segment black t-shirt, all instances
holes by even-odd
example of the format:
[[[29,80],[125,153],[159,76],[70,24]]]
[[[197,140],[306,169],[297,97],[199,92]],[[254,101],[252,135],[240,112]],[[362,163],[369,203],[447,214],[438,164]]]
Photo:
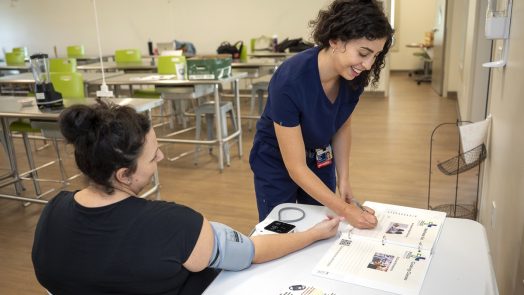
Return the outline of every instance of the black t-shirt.
[[[181,265],[187,260],[193,249],[199,236],[203,221],[202,215],[188,207],[163,201],[151,201],[132,197],[104,207],[92,208],[83,207],[74,200],[74,192],[62,192],[49,202],[43,211],[36,229],[32,255],[36,275],[39,282],[54,295],[67,294],[180,294],[186,282],[195,280],[195,276]]]

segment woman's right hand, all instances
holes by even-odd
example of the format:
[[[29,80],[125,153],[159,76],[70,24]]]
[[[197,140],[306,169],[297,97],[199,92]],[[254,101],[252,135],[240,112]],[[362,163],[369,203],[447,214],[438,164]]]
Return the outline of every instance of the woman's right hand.
[[[344,216],[348,223],[353,226],[360,229],[371,229],[376,227],[377,223],[377,219],[372,209],[367,207],[363,207],[367,210],[363,210],[353,203],[347,205],[344,211]]]

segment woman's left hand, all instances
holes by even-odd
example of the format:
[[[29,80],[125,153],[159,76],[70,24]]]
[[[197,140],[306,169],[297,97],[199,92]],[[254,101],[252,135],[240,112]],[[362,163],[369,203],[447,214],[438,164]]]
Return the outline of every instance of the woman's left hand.
[[[339,192],[341,197],[346,203],[351,204],[351,202],[354,196],[350,185],[349,182],[350,181],[342,181],[341,183],[340,181],[338,188],[339,188]]]

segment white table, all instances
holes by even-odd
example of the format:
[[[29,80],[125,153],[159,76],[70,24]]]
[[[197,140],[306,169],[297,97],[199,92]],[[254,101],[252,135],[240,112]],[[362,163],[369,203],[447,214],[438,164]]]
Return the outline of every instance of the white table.
[[[25,72],[30,71],[30,64],[26,62],[24,65],[8,65],[5,63],[0,63],[0,73],[4,71],[14,71]]]
[[[156,63],[154,59],[145,59],[140,62],[117,63],[113,61],[103,62],[104,71],[119,71],[132,72],[130,71],[137,72],[155,72],[157,68]],[[86,64],[77,66],[77,70],[82,71],[93,71],[98,72],[102,70],[102,65],[98,62],[96,63]]]
[[[0,87],[7,85],[22,85],[26,86],[30,89],[34,89],[35,82],[33,74],[31,72],[19,73],[21,74],[9,75],[0,77]],[[87,96],[88,93],[88,84],[98,80],[102,80],[102,73],[96,72],[82,72],[82,76],[84,83],[84,91]],[[124,74],[124,72],[120,72],[111,72],[105,73],[105,78],[107,78]]]
[[[45,204],[47,201],[39,198],[39,195],[34,198],[21,197],[19,183],[21,179],[19,173],[14,150],[14,147],[10,133],[9,124],[9,119],[16,118],[21,118],[50,121],[57,121],[61,110],[49,111],[40,111],[36,105],[36,102],[29,106],[25,106],[19,101],[26,97],[4,96],[0,96],[0,121],[3,131],[1,140],[5,141],[10,167],[10,180],[1,182],[0,187],[15,183],[16,195],[4,194],[0,194],[0,198]],[[111,102],[120,105],[127,105],[134,108],[138,112],[149,112],[153,108],[163,105],[163,99],[157,99],[118,98],[120,99],[111,99]],[[94,98],[64,98],[64,106],[67,107],[76,104],[84,104],[88,105],[96,103]],[[141,197],[146,197],[153,193],[157,192],[157,198],[159,197],[158,192],[159,186],[158,175],[156,172],[154,176],[153,187],[141,195]]]
[[[275,52],[268,52],[261,51],[257,52],[248,54],[249,59],[272,59],[276,61],[282,61],[296,54],[296,53]]]
[[[251,61],[249,62],[233,62],[231,65],[234,73],[239,72],[246,72],[249,79],[258,78],[268,75],[272,75],[277,68],[281,64],[277,62],[257,62]]]
[[[224,144],[231,140],[237,138],[239,157],[242,157],[242,144],[241,117],[237,115],[237,122],[238,130],[230,134],[226,138],[222,134],[221,125],[220,98],[219,89],[221,84],[227,83],[231,83],[234,96],[234,103],[236,106],[236,113],[240,115],[240,105],[238,83],[239,79],[247,77],[247,73],[238,73],[234,74],[230,77],[216,80],[188,80],[166,79],[148,79],[151,77],[159,75],[143,73],[139,74],[126,74],[108,78],[105,82],[109,86],[115,86],[115,95],[118,95],[120,85],[129,85],[131,94],[133,85],[151,85],[156,87],[156,90],[170,94],[165,96],[166,99],[180,99],[180,97],[191,98],[196,98],[213,92],[214,96],[216,139],[208,140],[197,140],[161,137],[157,138],[158,142],[169,143],[218,145],[219,149],[218,154],[219,159],[218,164],[218,169],[222,172],[224,168]],[[100,85],[102,80],[99,80],[89,83],[93,85]],[[177,95],[176,89],[183,89],[182,93]],[[189,93],[185,92],[189,87]]]
[[[425,295],[463,295],[467,294],[484,295],[497,295],[498,292],[485,231],[482,225],[472,220],[462,219],[446,218],[440,237],[436,245],[433,257],[420,294]],[[384,295],[392,293],[319,277],[311,274],[313,268],[332,244],[336,238],[330,239],[318,242],[302,250],[277,260],[252,266],[246,270],[238,272],[222,271],[204,293],[208,295],[217,294],[282,294],[287,290],[289,295],[300,294],[289,291],[288,286],[302,284],[315,287],[331,294],[343,295],[348,294],[365,294]],[[295,224],[300,232],[305,230],[324,218],[329,211],[325,207],[319,206],[296,204],[281,204],[272,211],[268,218],[277,219],[276,214],[280,208],[292,206],[302,208],[306,213],[306,218]],[[291,219],[297,215],[296,211],[286,211],[282,219]]]

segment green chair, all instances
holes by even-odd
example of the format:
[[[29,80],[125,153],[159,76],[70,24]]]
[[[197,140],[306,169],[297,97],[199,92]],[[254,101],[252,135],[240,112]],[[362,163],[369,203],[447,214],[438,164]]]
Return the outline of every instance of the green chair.
[[[178,79],[185,78],[185,71],[182,73],[178,73],[176,64],[181,64],[183,65],[183,69],[185,69],[186,61],[185,56],[161,56],[159,57],[158,58],[158,66],[157,68],[158,74],[163,75],[168,75],[175,74]]]
[[[67,54],[68,58],[75,58],[84,57],[85,55],[85,50],[83,45],[73,45],[67,47]]]
[[[176,74],[176,67],[174,63],[170,62],[172,56],[160,56],[158,59],[158,63],[157,70],[159,75],[165,75]],[[132,97],[141,98],[161,98],[161,93],[155,90],[155,88],[147,88],[145,89],[138,89],[132,92]]]
[[[115,62],[118,63],[133,63],[140,62],[142,61],[141,57],[141,53],[140,50],[136,49],[124,49],[120,50],[116,50],[115,53]]]
[[[23,53],[19,52],[8,52],[5,54],[6,64],[9,66],[16,66],[25,65],[25,56]]]
[[[77,63],[75,58],[51,58],[49,61],[49,68],[50,72],[60,72],[69,73],[76,72],[76,69]]]
[[[157,88],[151,89],[140,89],[133,92],[133,97],[137,97],[162,98],[166,101],[165,105],[167,109],[167,114],[164,114],[164,108],[160,109],[160,117],[168,117],[170,121],[168,121],[170,128],[174,128],[174,121],[175,113],[181,118],[182,124],[186,129],[187,121],[182,110],[185,109],[185,101],[179,97],[180,95],[180,88],[175,89],[167,87],[162,87],[162,91]],[[185,56],[160,56],[158,59],[157,71],[159,75],[173,75],[175,79],[185,79],[186,60]],[[156,127],[166,124],[163,121],[155,126]],[[182,68],[182,72],[177,69],[177,64],[181,64],[182,67],[178,66],[179,69]]]
[[[58,161],[61,178],[60,182],[64,184],[68,181],[78,176],[78,174],[72,177],[68,177],[63,164],[57,139],[61,137],[58,127],[56,122],[33,120],[29,122],[22,120],[11,122],[10,127],[11,132],[16,132],[21,133],[30,170],[20,175],[21,179],[32,179],[35,189],[36,195],[46,195],[49,191],[42,194],[39,182],[44,180],[38,178],[38,170],[48,166]],[[82,74],[75,72],[70,73],[60,72],[50,72],[50,77],[55,89],[60,92],[65,99],[70,98],[84,98],[84,86]],[[29,133],[39,133],[43,133],[46,139],[51,139],[57,156],[57,161],[53,161],[37,167],[35,163],[29,139]],[[32,177],[26,178],[27,174]]]
[[[28,58],[29,56],[28,57],[28,52],[27,47],[16,47],[12,49],[12,52],[19,53],[23,54],[24,56],[24,58]]]
[[[63,99],[72,98],[83,98],[85,97],[83,76],[77,72],[68,73],[60,72],[50,72],[50,79],[56,91],[61,92]]]

